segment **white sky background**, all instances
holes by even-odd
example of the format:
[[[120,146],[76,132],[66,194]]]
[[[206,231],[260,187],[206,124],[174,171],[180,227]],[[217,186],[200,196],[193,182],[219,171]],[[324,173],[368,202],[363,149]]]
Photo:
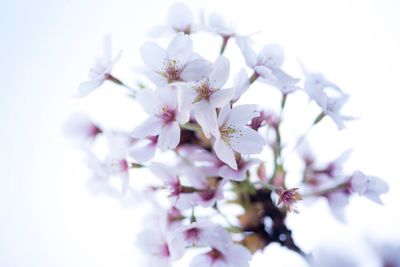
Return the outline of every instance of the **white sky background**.
[[[135,231],[141,224],[141,215],[131,209],[125,209],[113,199],[91,196],[84,184],[88,174],[81,155],[61,133],[62,126],[69,114],[75,111],[82,111],[108,126],[131,128],[141,121],[143,113],[131,102],[123,98],[124,90],[107,85],[86,99],[79,100],[71,98],[80,82],[85,79],[93,60],[101,51],[101,40],[106,33],[112,33],[115,51],[119,48],[124,49],[123,57],[114,73],[131,85],[139,79],[134,70],[142,65],[138,47],[148,39],[145,32],[152,27],[163,23],[169,6],[176,1],[155,0],[137,1],[62,0],[20,1],[2,1],[0,5],[0,120],[2,127],[0,142],[0,265],[16,267],[32,266],[45,267],[60,266],[139,266],[139,256],[133,245]],[[301,74],[295,60],[300,59],[312,70],[321,71],[352,96],[344,111],[361,119],[348,124],[348,128],[339,133],[328,119],[311,131],[312,145],[325,161],[334,158],[347,148],[354,147],[354,153],[345,168],[350,171],[357,169],[386,179],[391,184],[391,192],[384,197],[385,207],[378,206],[368,200],[355,198],[348,210],[349,225],[345,226],[335,222],[322,202],[310,207],[301,206],[299,215],[293,215],[290,221],[296,241],[308,250],[318,244],[334,244],[337,240],[348,252],[357,251],[366,266],[377,266],[370,258],[366,239],[358,237],[359,233],[372,239],[400,241],[399,218],[400,185],[398,168],[400,96],[398,85],[400,55],[399,48],[400,2],[394,1],[228,1],[183,1],[196,10],[202,8],[223,13],[226,18],[234,20],[242,33],[263,31],[255,37],[258,48],[272,41],[282,45],[286,53],[285,68],[296,74]],[[202,34],[196,38],[195,49],[210,60],[216,59],[220,41]],[[311,117],[303,119],[304,105],[305,97],[300,93],[287,103],[301,126],[293,127],[299,132],[308,127]],[[270,259],[268,266],[297,266],[275,259],[284,252],[276,247],[257,257],[252,267],[262,266]],[[253,92],[246,98],[250,101],[265,97],[265,103],[269,103],[269,93],[274,94],[272,89],[266,89],[263,93]],[[231,43],[226,55],[238,58],[234,74],[239,67],[237,48]],[[219,45],[214,47],[204,45],[206,38]]]

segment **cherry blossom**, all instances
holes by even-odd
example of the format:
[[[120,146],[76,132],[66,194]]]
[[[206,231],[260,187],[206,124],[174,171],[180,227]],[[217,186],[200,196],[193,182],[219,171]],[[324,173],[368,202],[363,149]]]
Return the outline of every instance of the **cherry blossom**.
[[[182,3],[177,3],[170,7],[166,21],[166,25],[153,28],[149,33],[151,37],[158,37],[168,35],[172,35],[177,33],[182,32],[186,34],[190,34],[197,31],[199,27],[194,21],[194,17],[192,12],[189,7]]]
[[[116,62],[119,60],[121,53],[119,53],[114,59],[112,56],[111,40],[110,36],[105,36],[103,43],[103,55],[97,59],[96,63],[90,70],[90,80],[83,82],[79,85],[79,96],[85,96],[87,95],[102,85],[105,80],[109,79],[113,79],[111,72]]]
[[[178,145],[180,138],[180,130],[179,123],[184,124],[189,120],[189,114],[185,111],[180,110],[178,104],[178,96],[176,90],[172,88],[160,88],[155,91],[148,89],[139,92],[137,96],[137,100],[141,105],[144,110],[150,117],[147,119],[140,125],[135,128],[132,133],[132,137],[137,138],[143,138],[158,135],[157,144],[163,152],[168,149],[173,149]]]
[[[192,263],[191,261],[190,267],[202,267],[206,266],[215,267],[248,267],[251,256],[250,252],[242,246],[237,244],[231,243],[225,251],[221,251],[215,248],[213,248],[208,252],[204,254],[201,254],[193,258]]]
[[[283,190],[278,190],[279,199],[278,200],[278,205],[283,204],[287,208],[289,212],[294,210],[294,205],[299,201],[303,199],[298,191],[298,188],[291,188],[293,189]]]
[[[388,192],[389,187],[385,181],[377,177],[373,176],[367,176],[359,171],[353,173],[350,181],[351,189],[357,193],[361,196],[364,196],[369,199],[379,204],[383,204],[380,195]]]
[[[184,95],[186,104],[188,102],[192,103],[192,109],[194,117],[203,130],[204,135],[208,138],[210,138],[210,133],[215,134],[217,130],[217,121],[216,108],[220,108],[230,101],[234,93],[234,89],[221,89],[226,82],[229,76],[229,71],[230,67],[229,60],[222,56],[215,61],[211,73],[205,78],[194,85],[191,90],[185,90]]]
[[[101,128],[84,115],[80,114],[73,114],[68,120],[64,126],[64,131],[68,136],[72,138],[77,139],[84,144],[88,143],[92,143],[96,138],[99,135],[103,132]]]
[[[232,169],[237,170],[238,168],[235,158],[234,151],[244,154],[256,154],[261,152],[265,143],[265,141],[259,133],[246,125],[250,120],[260,115],[256,105],[242,105],[231,108],[229,104],[222,108],[218,117],[218,132],[215,137],[214,150],[219,159],[229,165]]]
[[[158,85],[164,85],[175,82],[189,82],[203,79],[211,70],[211,64],[207,61],[203,59],[193,52],[193,43],[189,36],[181,32],[176,35],[169,44],[166,50],[162,48],[154,42],[146,42],[141,48],[141,56],[144,63],[151,71],[146,72],[148,78]]]
[[[156,148],[158,139],[158,136],[149,136],[143,139],[139,139],[135,140],[130,148],[129,152],[129,156],[133,158],[135,160],[140,163],[144,163],[152,159],[154,156],[156,152]]]

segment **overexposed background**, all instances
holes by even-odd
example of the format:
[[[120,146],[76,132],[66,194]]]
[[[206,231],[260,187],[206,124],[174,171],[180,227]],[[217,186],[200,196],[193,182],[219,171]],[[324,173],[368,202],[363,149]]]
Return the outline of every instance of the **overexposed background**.
[[[101,42],[104,35],[110,33],[113,38],[115,51],[123,49],[123,57],[114,72],[130,85],[143,78],[133,72],[142,65],[139,53],[139,46],[150,38],[145,35],[149,29],[164,22],[168,8],[176,1],[158,0],[137,1],[65,0],[10,1],[0,0],[0,121],[2,126],[0,144],[0,265],[16,267],[35,266],[41,267],[64,266],[139,266],[140,255],[133,246],[136,231],[142,224],[140,210],[125,209],[120,203],[105,197],[92,197],[85,185],[89,174],[82,160],[82,155],[62,134],[62,127],[71,112],[81,111],[107,126],[129,129],[140,122],[143,114],[132,101],[125,99],[123,89],[107,85],[85,99],[73,98],[79,83],[85,79],[94,58],[101,53]],[[318,0],[292,1],[253,0],[239,1],[192,0],[184,1],[196,12],[201,9],[220,12],[238,24],[240,33],[263,31],[255,37],[258,47],[273,42],[283,45],[286,53],[285,68],[300,75],[296,60],[302,60],[311,70],[321,71],[352,96],[344,110],[347,114],[359,117],[358,121],[348,123],[348,128],[339,133],[330,121],[326,120],[311,133],[313,146],[323,159],[330,160],[349,147],[354,147],[353,155],[346,166],[347,170],[359,169],[387,180],[391,186],[391,192],[383,197],[386,206],[381,207],[364,199],[354,198],[348,210],[349,224],[345,226],[333,220],[323,202],[301,209],[301,213],[289,219],[297,242],[308,250],[320,244],[337,244],[362,261],[364,266],[376,266],[376,261],[369,254],[368,239],[400,241],[399,217],[400,187],[398,167],[400,98],[398,83],[400,55],[399,48],[400,2],[395,0],[323,1]],[[276,259],[286,253],[277,247],[272,247],[263,255],[257,255],[252,266],[262,266],[270,259],[269,266],[302,266]],[[216,59],[218,47],[205,50],[201,42],[209,38],[219,45],[220,41],[202,34],[194,48],[210,60]],[[233,42],[226,52],[228,56],[238,54]],[[303,106],[296,119],[306,128],[310,120],[301,121]],[[288,103],[295,112],[296,104],[289,99]],[[265,102],[268,106],[268,94],[264,92]],[[256,93],[248,98],[260,99]],[[299,101],[305,101],[299,92]]]

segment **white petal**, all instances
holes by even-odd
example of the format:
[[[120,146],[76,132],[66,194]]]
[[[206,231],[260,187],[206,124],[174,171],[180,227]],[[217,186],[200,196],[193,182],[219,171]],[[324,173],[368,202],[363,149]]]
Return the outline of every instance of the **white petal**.
[[[159,112],[161,108],[161,104],[157,95],[153,90],[148,89],[144,89],[139,91],[136,95],[136,99],[146,113],[150,115],[154,115],[158,113]]]
[[[221,139],[219,138],[217,138],[214,144],[214,150],[219,159],[229,165],[229,166],[235,170],[237,170],[237,164],[236,162],[234,153],[231,147]]]
[[[161,150],[165,151],[169,149],[174,149],[179,144],[180,138],[180,128],[177,122],[176,121],[174,122],[167,124],[169,125],[164,125],[161,129],[158,140],[158,144]]]
[[[168,87],[164,87],[166,88],[160,88],[156,90],[156,93],[161,102],[163,106],[165,105],[172,109],[176,109],[178,106],[178,96],[176,88]]]
[[[169,59],[174,59],[178,61],[181,65],[185,65],[191,58],[193,53],[193,45],[192,41],[189,36],[181,32],[176,35],[171,41],[167,49]]]
[[[210,72],[212,68],[212,64],[209,62],[201,58],[197,58],[197,59],[192,60],[185,65],[180,75],[181,79],[188,82],[189,81],[199,81],[205,78]]]
[[[276,80],[276,78],[273,73],[271,69],[267,67],[263,66],[255,66],[254,68],[255,72],[263,78],[270,82],[275,82]]]
[[[156,162],[152,162],[148,167],[149,169],[154,175],[165,183],[168,184],[176,182],[177,180],[178,179],[176,174],[171,167],[169,167],[164,164]]]
[[[215,265],[212,260],[210,256],[207,255],[209,254],[200,254],[196,256],[191,260],[190,267],[200,267],[211,266]]]
[[[149,141],[145,141],[133,145],[130,150],[129,152],[129,156],[133,158],[135,160],[140,163],[143,163],[148,161],[154,157],[156,150],[156,144],[152,143]]]
[[[226,57],[220,56],[216,61],[213,66],[213,70],[211,72],[209,76],[209,82],[210,86],[214,89],[221,89],[226,82],[229,76],[230,68],[230,63],[228,59]]]
[[[226,104],[220,111],[218,117],[218,126],[221,126],[226,123],[227,120],[229,115],[230,115],[231,109],[231,108],[230,104]]]
[[[169,10],[167,22],[177,30],[183,31],[190,27],[190,26],[193,21],[193,16],[192,12],[187,6],[182,3],[175,3]]]
[[[232,244],[227,254],[228,254],[227,257],[232,264],[237,267],[248,267],[252,256],[248,249],[238,244]]]
[[[152,70],[157,72],[162,71],[163,63],[168,57],[166,51],[154,42],[146,42],[141,48],[140,50],[142,59],[145,65]]]
[[[236,41],[242,53],[248,67],[252,68],[256,65],[257,61],[257,56],[254,50],[251,46],[248,38],[244,39],[245,38],[236,38]]]
[[[145,120],[142,124],[138,126],[133,130],[131,135],[135,138],[143,138],[149,136],[155,136],[159,134],[162,126],[163,122],[160,118],[152,116]]]
[[[265,140],[263,138],[258,132],[248,127],[243,127],[240,134],[238,134],[237,139],[231,142],[232,147],[238,152],[244,154],[257,154],[261,152],[265,144]]]
[[[85,96],[87,95],[99,87],[103,83],[105,79],[102,77],[100,77],[100,78],[83,82],[79,85],[78,92],[79,90],[79,96]]]
[[[249,87],[250,83],[249,82],[249,78],[245,69],[242,69],[237,75],[235,78],[234,84],[235,94],[235,101],[239,99],[244,92],[246,92]]]
[[[363,173],[359,171],[355,171],[352,176],[351,179],[351,185],[352,189],[360,195],[362,195],[366,192],[367,188],[367,178]]]
[[[214,136],[218,131],[217,123],[216,110],[212,107],[206,102],[202,100],[194,105],[193,112],[193,114],[196,120],[201,127],[205,136],[210,139],[212,133]]]
[[[211,95],[210,99],[210,103],[212,106],[220,108],[224,106],[233,98],[234,94],[234,89],[232,88],[228,89],[222,89],[218,90]]]
[[[231,168],[228,166],[222,166],[219,170],[218,174],[222,177],[226,179],[238,181],[243,181],[246,177],[246,173],[247,169],[235,170]]]
[[[257,62],[267,66],[271,68],[279,68],[282,66],[284,59],[284,52],[282,47],[276,44],[269,44],[264,47],[259,54],[257,60]]]
[[[260,113],[257,109],[257,105],[251,104],[247,104],[243,105],[235,106],[230,113],[228,121],[228,123],[238,126],[242,126],[247,124],[250,120],[260,115]]]

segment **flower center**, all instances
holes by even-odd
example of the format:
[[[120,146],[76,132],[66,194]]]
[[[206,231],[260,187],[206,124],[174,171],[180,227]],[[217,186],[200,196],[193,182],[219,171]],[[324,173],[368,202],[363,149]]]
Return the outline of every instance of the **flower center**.
[[[195,91],[196,89],[197,96],[193,103],[196,103],[204,99],[205,100],[208,102],[209,102],[211,95],[217,90],[210,88],[208,80],[206,79],[195,86]]]
[[[221,139],[225,141],[226,143],[230,143],[231,139],[233,138],[235,133],[240,132],[241,131],[230,126],[225,126],[225,125],[220,128]]]
[[[160,116],[161,119],[167,124],[171,122],[175,121],[176,115],[176,114],[175,110],[171,109],[167,106],[164,106],[162,109]]]
[[[171,60],[165,60],[163,64],[164,66],[164,74],[168,81],[170,83],[174,81],[178,81],[180,79],[180,75],[182,71],[182,67],[178,60],[173,59],[169,59]]]
[[[224,255],[219,251],[217,249],[213,248],[209,253],[208,251],[208,254],[212,260],[212,262],[214,262],[220,259],[224,259]]]
[[[195,242],[196,241],[199,239],[200,230],[197,228],[192,228],[186,231],[185,232],[185,239],[188,240]]]

